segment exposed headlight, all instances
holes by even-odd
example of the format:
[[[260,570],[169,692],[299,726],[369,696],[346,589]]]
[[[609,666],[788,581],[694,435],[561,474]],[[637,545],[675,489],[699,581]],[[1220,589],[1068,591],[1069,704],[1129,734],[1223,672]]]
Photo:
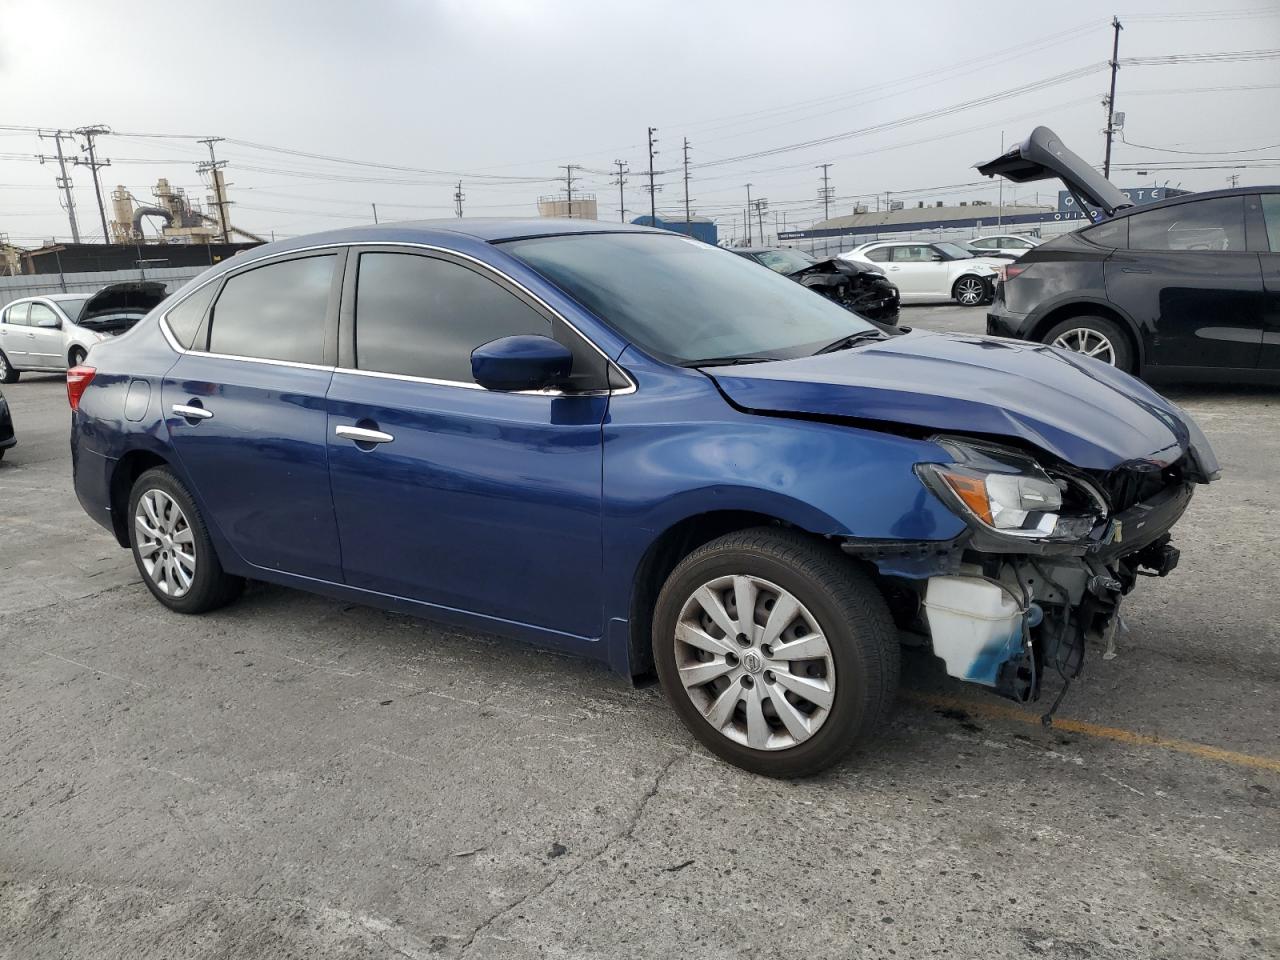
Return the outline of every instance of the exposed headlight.
[[[1106,504],[1101,494],[1083,479],[1050,475],[1032,457],[1004,448],[948,438],[934,438],[955,460],[949,464],[918,464],[917,471],[925,484],[969,521],[1002,535],[1038,540],[1077,541],[1084,539],[1106,515]]]

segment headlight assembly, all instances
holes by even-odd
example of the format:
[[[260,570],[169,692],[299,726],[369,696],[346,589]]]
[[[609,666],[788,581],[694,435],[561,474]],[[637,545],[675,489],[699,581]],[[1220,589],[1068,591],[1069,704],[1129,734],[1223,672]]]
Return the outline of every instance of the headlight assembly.
[[[1106,518],[1107,506],[1101,494],[1086,481],[1075,477],[1049,475],[1033,458],[1012,450],[971,441],[942,437],[933,439],[953,457],[953,462],[919,464],[916,470],[925,484],[973,525],[999,535],[1027,539],[1076,543],[1088,537],[1098,523]]]

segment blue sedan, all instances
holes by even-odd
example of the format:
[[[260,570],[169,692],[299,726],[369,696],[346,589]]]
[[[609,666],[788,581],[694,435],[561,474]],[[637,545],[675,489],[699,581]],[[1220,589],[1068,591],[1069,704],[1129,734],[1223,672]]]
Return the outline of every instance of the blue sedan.
[[[1178,561],[1168,533],[1199,484],[1218,476],[1213,452],[1190,417],[1141,383],[1095,360],[1033,343],[882,328],[734,254],[667,232],[583,221],[449,221],[358,228],[268,244],[210,269],[68,373],[75,488],[84,509],[132,552],[149,592],[175,613],[200,614],[231,601],[252,578],[496,633],[598,659],[629,678],[657,674],[675,710],[700,742],[728,761],[769,776],[801,776],[828,767],[881,723],[895,697],[901,640],[930,645],[952,675],[1023,702],[1040,696],[1043,677],[1078,674],[1087,637],[1106,636],[1140,573],[1166,575]]]

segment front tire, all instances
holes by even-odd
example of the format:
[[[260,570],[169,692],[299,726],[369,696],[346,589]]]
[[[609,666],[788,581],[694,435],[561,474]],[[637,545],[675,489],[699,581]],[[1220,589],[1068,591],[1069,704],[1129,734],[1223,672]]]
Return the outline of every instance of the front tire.
[[[20,372],[14,368],[3,352],[0,352],[0,383],[5,384],[9,384],[17,382],[20,376]]]
[[[1048,330],[1042,339],[1045,343],[1098,359],[1130,374],[1136,369],[1131,342],[1123,330],[1112,320],[1097,316],[1077,316],[1065,320]]]
[[[957,279],[953,285],[952,292],[952,297],[958,305],[971,307],[981,305],[988,297],[988,282],[979,276],[966,274]]]
[[[244,580],[225,573],[216,554],[205,523],[188,491],[167,467],[157,467],[143,473],[134,484],[129,499],[129,526],[131,547],[139,572],[154,597],[168,609],[185,614],[203,613],[224,605],[237,597],[243,589]]]
[[[763,527],[726,535],[694,551],[675,567],[656,601],[652,641],[655,663],[665,694],[685,725],[704,746],[728,762],[758,774],[786,779],[814,774],[836,763],[855,745],[869,738],[887,715],[897,687],[901,656],[891,617],[881,595],[867,575],[836,548],[795,531]]]

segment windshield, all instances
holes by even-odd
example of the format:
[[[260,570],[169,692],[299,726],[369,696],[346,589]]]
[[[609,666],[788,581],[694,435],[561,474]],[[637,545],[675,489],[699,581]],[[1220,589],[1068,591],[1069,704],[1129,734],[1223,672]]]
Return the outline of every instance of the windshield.
[[[72,322],[76,321],[85,304],[90,299],[89,295],[84,297],[60,298],[56,301],[58,306]]]
[[[789,249],[779,250],[762,250],[757,253],[757,257],[764,265],[777,272],[785,274],[795,273],[815,264],[816,260],[801,251]]]
[[[643,349],[664,360],[686,364],[714,359],[757,357],[777,359],[808,355],[837,339],[875,328],[871,323],[789,279],[766,270],[737,255],[692,239],[654,234],[616,233],[545,237],[503,243],[503,248],[538,271]]]
[[[932,245],[937,249],[942,252],[951,259],[966,259],[979,255],[979,251],[970,247],[966,244],[962,244],[953,242],[939,242]]]

